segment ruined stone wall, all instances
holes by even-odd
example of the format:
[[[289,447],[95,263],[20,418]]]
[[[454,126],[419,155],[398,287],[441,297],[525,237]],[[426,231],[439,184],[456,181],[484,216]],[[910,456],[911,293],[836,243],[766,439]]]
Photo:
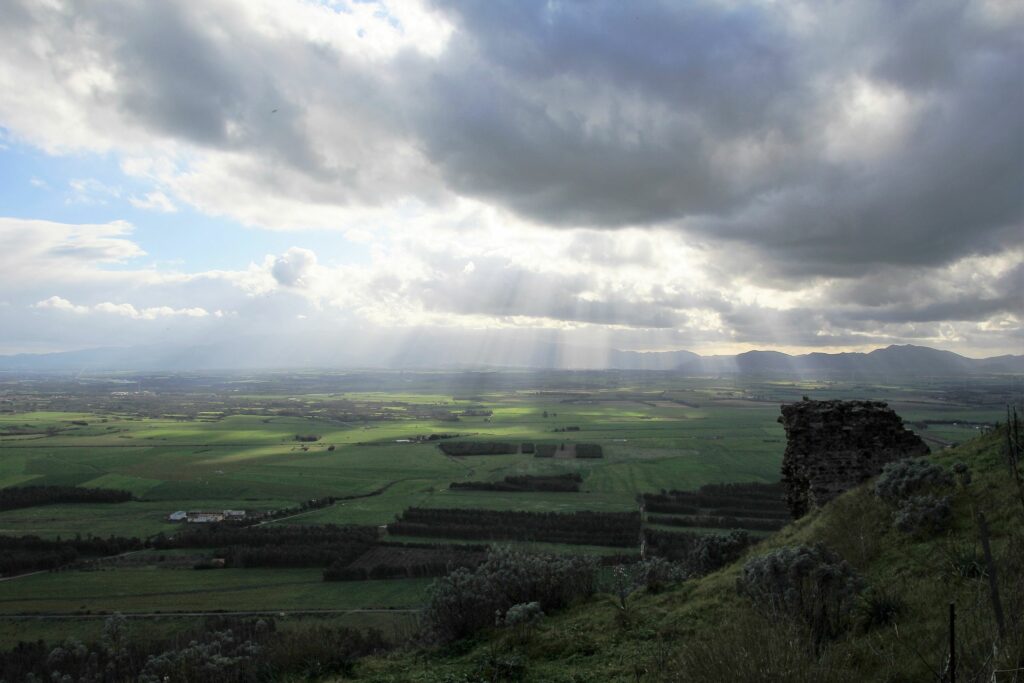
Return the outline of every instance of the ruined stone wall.
[[[884,402],[866,401],[802,401],[782,406],[779,420],[787,432],[787,446],[783,460],[782,473],[789,509],[794,518],[800,517],[813,507],[820,506],[867,479],[878,474],[886,463],[902,458],[928,454],[930,449],[916,434],[904,428],[901,418]]]

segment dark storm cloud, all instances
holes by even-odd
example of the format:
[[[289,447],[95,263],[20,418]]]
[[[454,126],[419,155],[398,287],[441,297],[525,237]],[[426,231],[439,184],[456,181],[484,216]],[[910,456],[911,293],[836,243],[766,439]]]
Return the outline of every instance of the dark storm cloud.
[[[180,4],[159,0],[152,2],[113,2],[78,6],[72,21],[75,31],[92,32],[104,38],[95,48],[106,52],[118,85],[110,104],[148,131],[202,147],[261,157],[263,170],[256,173],[256,181],[291,192],[297,189],[282,187],[277,168],[280,163],[315,182],[334,183],[333,196],[343,198],[356,183],[354,165],[331,166],[320,152],[322,131],[310,130],[301,119],[309,103],[327,96],[339,111],[339,120],[387,118],[389,105],[379,101],[374,77],[317,44],[289,39],[274,40],[255,31],[229,12],[195,4]],[[318,93],[312,85],[329,88],[328,93]]]
[[[226,6],[161,2],[82,4],[63,17],[107,56],[117,82],[109,103],[152,132],[240,155],[230,172],[273,195],[344,205],[369,205],[413,195],[434,203],[447,191],[499,204],[535,222],[553,226],[671,225],[698,239],[752,249],[754,257],[736,267],[776,279],[861,275],[879,264],[939,264],[1021,243],[1024,177],[1024,47],[1021,15],[950,0],[764,4],[515,0],[436,0],[456,28],[440,56],[404,49],[378,62],[365,62],[297,33],[265,31]],[[880,89],[906,110],[874,114],[899,130],[876,140],[872,126],[842,127],[858,82]],[[319,107],[317,125],[305,117]]]
[[[713,168],[710,158],[716,135],[776,131],[795,133],[786,110],[794,104],[778,96],[779,91],[802,91],[779,22],[756,10],[738,12],[696,4],[673,6],[610,2],[589,3],[497,2],[449,4],[461,27],[440,64],[433,65],[416,123],[432,157],[456,191],[494,200],[536,220],[552,224],[608,226],[676,220],[687,215],[725,211],[739,198],[726,169]]]
[[[994,277],[968,276],[965,281],[949,283],[949,272],[915,272],[907,275],[895,271],[862,280],[848,281],[824,290],[822,300],[811,306],[799,306],[782,310],[758,305],[724,304],[718,307],[722,319],[737,341],[755,343],[766,340],[781,344],[792,344],[810,347],[876,343],[894,339],[932,339],[940,337],[941,325],[952,323],[976,323],[1007,315],[1024,316],[1024,298],[1020,294],[1024,285],[1024,263]],[[966,285],[972,280],[976,283],[973,288]]]
[[[1024,100],[1021,95],[1023,52],[1014,61],[1007,57],[966,72],[954,98],[922,118],[909,133],[900,153],[865,167],[834,168],[743,206],[737,213],[697,220],[694,227],[706,233],[757,246],[770,257],[762,261],[766,270],[780,269],[796,275],[860,275],[874,264],[941,264],[972,253],[992,253],[1012,244],[1021,244],[1024,186]]]
[[[1024,49],[1014,34],[1022,26],[987,20],[978,4],[949,2],[812,4],[804,7],[814,23],[804,31],[779,7],[729,7],[717,3],[645,4],[610,2],[442,2],[463,29],[431,75],[432,94],[418,113],[420,130],[432,157],[456,191],[497,201],[542,223],[615,227],[627,223],[676,222],[707,239],[733,240],[760,250],[763,270],[786,276],[859,275],[876,263],[939,264],[969,253],[988,253],[1020,240],[1024,178]],[[829,102],[853,78],[868,79],[915,103],[903,132],[870,159],[823,154],[820,132],[845,112],[843,103]],[[725,145],[771,143],[780,149],[751,174],[713,161]],[[847,142],[853,152],[862,141]]]
[[[113,48],[123,88],[119,93],[119,105],[158,130],[203,144],[227,145],[227,123],[250,106],[236,51],[230,45],[218,44],[186,6],[160,2],[148,3],[118,3],[94,5],[91,22],[83,16],[78,19],[83,29],[92,23],[104,34],[114,39]]]
[[[996,315],[1014,315],[1024,318],[1024,263],[1019,263],[996,275],[989,275],[967,268],[960,268],[956,273],[946,270],[918,269],[908,270],[892,269],[857,280],[840,281],[823,290],[822,308],[830,321],[836,324],[856,324],[867,321],[883,323],[952,321],[984,321]]]
[[[179,204],[278,228],[288,220],[251,218],[268,206],[390,209],[405,201],[449,229],[443,210],[458,195],[503,208],[541,229],[601,228],[604,236],[626,227],[678,233],[695,250],[715,257],[695,269],[693,281],[650,284],[655,278],[634,277],[640,267],[666,268],[659,244],[583,235],[566,253],[540,254],[547,271],[500,259],[474,256],[436,263],[420,252],[409,259],[435,271],[422,279],[388,272],[373,281],[382,300],[415,302],[430,311],[458,315],[517,316],[667,330],[692,324],[698,308],[740,343],[861,344],[902,334],[915,339],[938,335],[940,323],[1021,316],[1021,266],[944,283],[948,265],[978,254],[1021,253],[1024,236],[1024,16],[1015,6],[948,0],[755,3],[508,0],[435,0],[456,29],[437,53],[389,35],[401,48],[363,46],[361,33],[324,35],[285,23],[281,6],[230,3],[110,0],[102,3],[5,3],[0,9],[0,50],[10,74],[52,71],[54,111],[70,111],[69,124],[105,136],[107,147],[141,156],[166,154],[182,167],[160,179]],[[316,258],[299,250],[276,259],[270,274],[277,283],[298,291]],[[788,311],[747,304],[745,287],[798,290]],[[450,218],[470,238],[474,218]],[[596,270],[633,270],[601,279]]]

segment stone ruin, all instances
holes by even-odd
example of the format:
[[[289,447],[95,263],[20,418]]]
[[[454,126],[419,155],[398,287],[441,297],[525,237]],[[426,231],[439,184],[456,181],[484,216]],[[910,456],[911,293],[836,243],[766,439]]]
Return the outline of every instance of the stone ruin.
[[[886,463],[903,458],[929,454],[929,448],[916,434],[904,428],[902,420],[885,402],[869,401],[814,401],[806,398],[802,401],[782,406],[779,421],[784,427],[788,438],[782,466],[782,480],[786,490],[786,502],[794,519],[801,517],[814,507],[820,507],[845,491],[880,473]]]

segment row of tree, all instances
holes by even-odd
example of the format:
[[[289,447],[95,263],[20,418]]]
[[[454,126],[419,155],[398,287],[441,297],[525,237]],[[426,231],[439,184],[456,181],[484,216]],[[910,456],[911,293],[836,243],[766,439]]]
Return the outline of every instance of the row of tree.
[[[304,501],[298,505],[287,508],[280,508],[271,512],[262,515],[262,519],[266,520],[283,518],[302,513],[307,511],[329,507],[339,499],[333,496],[323,496],[325,497],[315,498]],[[333,450],[335,446],[331,445],[327,450]]]
[[[682,503],[703,507],[721,507],[726,506],[770,508],[772,507],[785,508],[784,498],[785,492],[781,483],[765,484],[766,483],[748,482],[750,483],[712,484],[703,486],[696,490],[664,490],[656,494],[645,494],[645,501]]]
[[[648,515],[648,523],[693,528],[691,527],[725,529],[742,529],[758,531],[776,531],[786,525],[788,519],[700,515],[674,515],[670,516],[658,515]]]
[[[395,535],[488,540],[517,540],[620,547],[629,547],[638,545],[641,516],[637,513],[615,513],[584,511],[565,513],[469,509],[408,508],[397,521],[388,525],[388,532]]]
[[[483,482],[479,481],[463,482],[454,482],[449,485],[449,489],[513,492],[534,492],[538,491],[553,492],[578,492],[583,478],[578,472],[552,475],[514,475],[505,477],[502,481]]]
[[[129,501],[134,498],[131,492],[119,489],[89,488],[70,486],[26,486],[18,487],[0,488],[0,510],[8,510],[54,504],[79,503],[119,503]]]
[[[444,544],[380,542],[373,551],[351,564],[340,561],[333,563],[323,574],[324,581],[351,581],[371,579],[430,577],[443,576],[457,568],[464,567],[473,568],[485,560],[487,546],[472,544]]]
[[[554,457],[559,448],[558,444],[537,444],[534,455],[538,458],[549,458]]]
[[[0,536],[0,575],[8,576],[35,571],[49,570],[70,564],[80,559],[87,559],[115,555],[144,548],[145,542],[138,538],[114,537],[105,538],[90,536],[64,540],[59,538],[55,540],[43,539],[37,536]]]
[[[576,445],[575,454],[577,458],[594,459],[603,458],[603,447],[599,444],[581,443]]]
[[[664,514],[730,516],[769,519],[789,519],[789,513],[784,501],[784,491],[781,484],[746,483],[706,485],[695,491],[684,491],[674,490],[643,494],[643,503],[647,511]]]
[[[502,455],[503,454],[514,454],[518,452],[518,445],[513,443],[502,442],[447,441],[439,444],[439,448],[447,455],[452,456]]]
[[[336,564],[347,565],[370,549],[372,543],[350,540],[346,543],[330,542],[318,545],[293,545],[233,546],[219,550],[217,554],[224,559],[226,567],[237,568],[277,568],[328,567]]]

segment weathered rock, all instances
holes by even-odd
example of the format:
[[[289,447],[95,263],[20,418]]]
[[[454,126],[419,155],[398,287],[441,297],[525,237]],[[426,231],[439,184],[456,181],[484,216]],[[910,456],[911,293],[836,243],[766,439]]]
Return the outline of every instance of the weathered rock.
[[[778,421],[783,424],[787,435],[787,447],[783,458],[782,477],[786,490],[787,503],[794,518],[799,518],[812,508],[823,505],[843,492],[880,473],[886,463],[902,458],[929,454],[929,448],[916,434],[904,428],[902,420],[885,402],[865,401],[818,401],[806,400],[781,406],[782,415]]]

